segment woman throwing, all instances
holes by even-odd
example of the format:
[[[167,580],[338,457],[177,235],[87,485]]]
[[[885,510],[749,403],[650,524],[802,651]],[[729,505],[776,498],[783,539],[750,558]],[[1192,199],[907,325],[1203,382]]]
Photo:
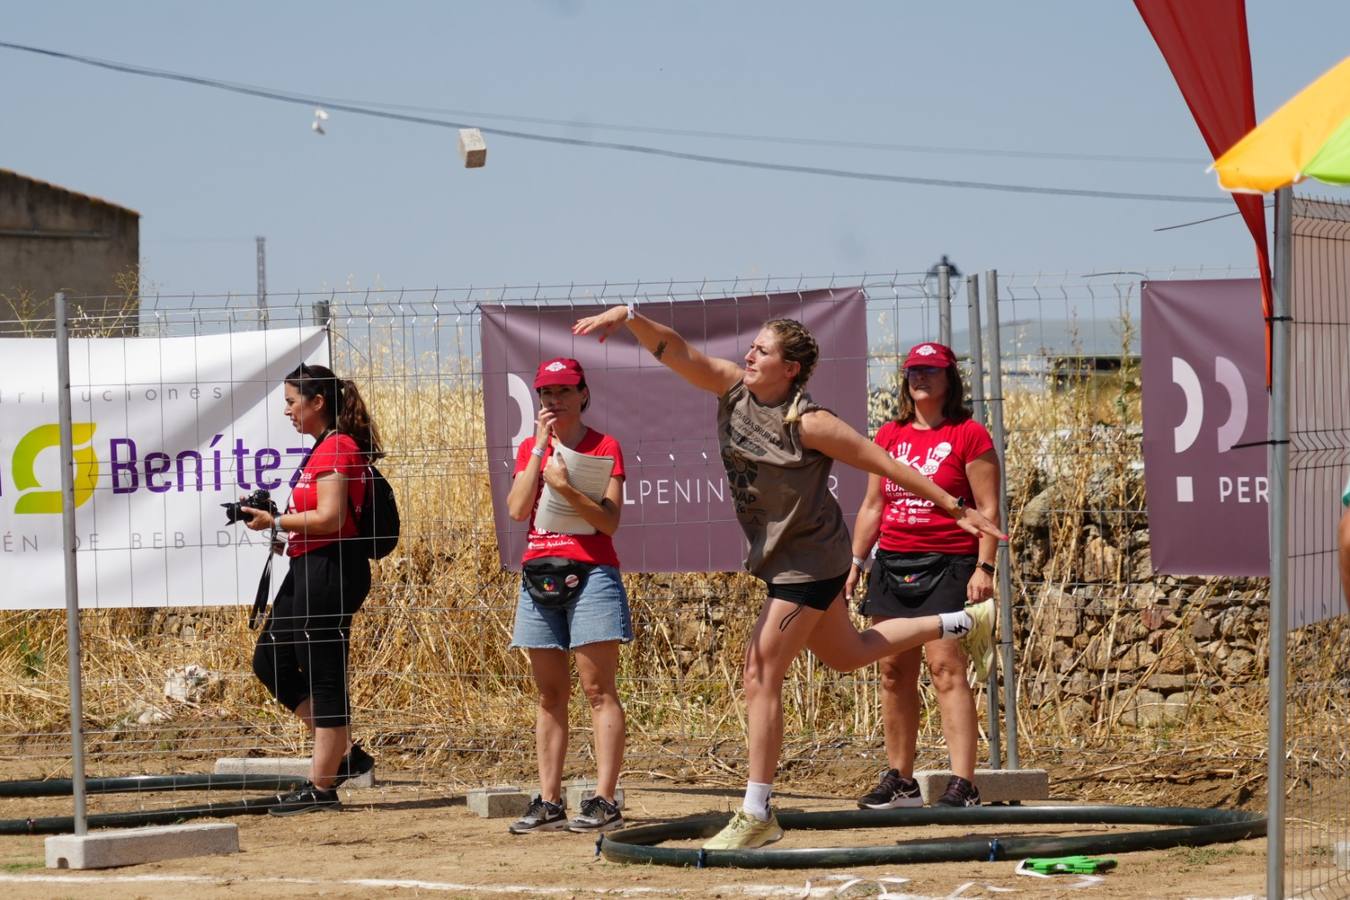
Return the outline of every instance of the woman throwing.
[[[366,501],[368,465],[383,456],[379,434],[353,381],[337,378],[328,367],[303,364],[285,378],[285,414],[298,432],[314,439],[285,513],[276,517],[266,510],[244,508],[249,529],[289,532],[285,550],[290,563],[252,657],[254,673],[275,698],[294,713],[315,736],[309,783],[282,797],[268,811],[274,815],[291,815],[339,806],[337,786],[348,778],[370,771],[375,761],[350,737],[350,707],[347,672],[350,625],[372,586],[367,554],[343,542],[358,535],[356,515]]]
[[[766,583],[768,595],[749,639],[742,676],[748,715],[749,779],[742,808],[722,831],[705,844],[706,849],[756,848],[779,839],[783,835],[769,802],[783,737],[781,688],[788,667],[803,649],[809,649],[831,668],[847,672],[937,638],[962,638],[977,663],[986,665],[991,655],[992,603],[921,619],[889,619],[859,634],[840,600],[850,564],[850,545],[840,509],[827,487],[833,459],[888,478],[929,500],[969,532],[1001,536],[991,522],[908,466],[903,466],[803,393],[819,356],[818,346],[809,331],[792,319],[776,319],[764,324],[744,358],[744,367],[700,353],[673,330],[637,314],[635,307],[618,306],[575,323],[574,334],[598,333],[602,339],[625,324],[645,349],[691,384],[717,395],[719,440],[738,519],[749,542],[746,569]]]
[[[880,546],[862,613],[878,624],[894,618],[909,619],[958,610],[992,597],[997,541],[992,535],[970,535],[907,488],[873,473],[855,523],[852,546],[854,563],[845,586],[845,597],[850,599],[879,534]],[[966,409],[962,379],[953,352],[941,343],[916,344],[905,359],[897,419],[880,427],[874,442],[899,462],[916,470],[998,523],[999,464],[988,431]],[[936,693],[953,774],[938,806],[973,806],[981,802],[974,782],[978,729],[974,698],[967,677],[967,656],[957,643],[934,640],[881,661],[883,723],[889,765],[876,788],[859,799],[859,807],[877,809],[923,805],[913,774],[920,710],[918,680],[921,656],[926,658]]]
[[[625,720],[616,685],[620,644],[633,640],[630,612],[612,539],[620,520],[624,471],[621,447],[614,438],[587,427],[581,417],[591,401],[582,366],[574,359],[557,358],[540,364],[533,384],[542,402],[535,435],[521,442],[507,504],[511,519],[531,522],[524,558],[522,578],[511,646],[526,649],[539,696],[536,718],[536,752],[541,790],[509,832],[519,834],[562,829],[578,832],[609,830],[623,824],[615,796],[625,743]],[[561,792],[561,779],[569,738],[568,712],[571,683],[569,652],[575,656],[580,683],[590,705],[598,773],[596,794],[580,803],[579,814],[568,822]],[[556,448],[559,444],[577,453],[613,457],[613,469],[599,503],[569,484],[567,466]],[[540,530],[534,524],[544,483],[564,499],[592,533],[566,534]]]

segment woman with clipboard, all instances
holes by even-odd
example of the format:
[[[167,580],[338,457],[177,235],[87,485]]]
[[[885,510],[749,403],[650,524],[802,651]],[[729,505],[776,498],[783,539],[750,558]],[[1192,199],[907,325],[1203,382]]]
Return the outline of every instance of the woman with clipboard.
[[[540,698],[536,718],[536,751],[541,789],[522,817],[508,828],[514,835],[565,829],[577,832],[604,831],[623,824],[616,793],[625,740],[625,720],[616,685],[620,644],[632,641],[631,617],[612,538],[620,522],[624,468],[621,448],[615,438],[590,429],[581,419],[591,399],[581,365],[572,358],[557,358],[542,362],[533,383],[541,402],[535,435],[520,444],[507,505],[512,520],[531,522],[511,646],[526,649]],[[590,705],[598,772],[596,795],[581,802],[577,815],[568,821],[560,787],[568,740],[568,708],[571,685],[569,652],[575,656],[580,683]]]

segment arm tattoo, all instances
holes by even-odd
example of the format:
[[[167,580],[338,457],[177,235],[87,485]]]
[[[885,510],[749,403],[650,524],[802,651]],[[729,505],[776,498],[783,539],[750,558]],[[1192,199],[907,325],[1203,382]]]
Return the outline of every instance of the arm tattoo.
[[[653,351],[653,355],[655,359],[660,360],[665,352],[667,345],[667,341],[661,340]]]

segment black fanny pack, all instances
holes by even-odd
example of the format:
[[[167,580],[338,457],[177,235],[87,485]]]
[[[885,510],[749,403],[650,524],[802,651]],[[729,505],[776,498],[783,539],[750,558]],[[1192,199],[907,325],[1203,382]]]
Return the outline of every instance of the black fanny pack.
[[[526,561],[523,566],[524,585],[537,605],[547,608],[557,608],[565,606],[574,600],[584,588],[593,565],[565,558],[545,557]]]
[[[890,593],[899,598],[920,598],[932,592],[950,567],[953,557],[947,554],[939,553],[895,555],[882,552],[876,556],[877,566],[881,569]]]

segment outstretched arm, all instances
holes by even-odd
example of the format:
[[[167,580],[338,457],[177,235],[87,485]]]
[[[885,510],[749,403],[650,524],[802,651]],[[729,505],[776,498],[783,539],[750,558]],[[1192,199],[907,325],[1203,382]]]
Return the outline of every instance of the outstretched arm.
[[[626,325],[645,349],[692,385],[720,396],[739,381],[743,374],[739,366],[730,361],[708,356],[693,348],[674,330],[638,314],[629,317],[629,307],[620,305],[594,316],[585,317],[575,323],[572,330],[575,335],[598,333],[602,342],[621,325]]]
[[[960,506],[956,498],[910,466],[899,463],[876,444],[867,440],[844,422],[825,410],[813,410],[802,417],[800,428],[803,444],[846,464],[875,475],[884,476],[914,494],[929,500],[953,518],[961,528],[977,536],[987,534],[1001,540],[1007,539],[993,523],[978,511]]]

